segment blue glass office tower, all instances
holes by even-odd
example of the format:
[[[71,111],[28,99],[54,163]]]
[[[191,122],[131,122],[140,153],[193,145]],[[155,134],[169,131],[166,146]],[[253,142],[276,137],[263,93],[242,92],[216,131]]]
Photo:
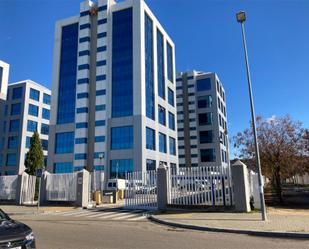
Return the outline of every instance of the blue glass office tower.
[[[77,171],[85,168],[89,170],[105,170],[109,177],[116,177],[116,170],[120,178],[130,171],[153,169],[161,164],[174,167],[178,165],[176,107],[175,102],[175,71],[174,44],[143,0],[126,1],[118,2],[107,0],[99,0],[98,3],[87,1],[81,3],[79,15],[57,22],[54,54],[53,91],[49,146],[48,171],[57,173]]]

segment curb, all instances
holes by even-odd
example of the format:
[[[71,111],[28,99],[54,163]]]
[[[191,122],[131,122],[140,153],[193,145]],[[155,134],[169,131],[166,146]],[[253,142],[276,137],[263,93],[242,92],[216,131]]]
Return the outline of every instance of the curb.
[[[150,214],[147,218],[151,221],[157,223],[173,227],[180,228],[195,230],[213,232],[232,233],[237,234],[241,234],[257,236],[268,237],[282,238],[303,239],[309,239],[309,233],[305,233],[283,232],[277,232],[253,230],[234,229],[220,228],[210,227],[193,225],[177,223],[160,219],[157,218]]]

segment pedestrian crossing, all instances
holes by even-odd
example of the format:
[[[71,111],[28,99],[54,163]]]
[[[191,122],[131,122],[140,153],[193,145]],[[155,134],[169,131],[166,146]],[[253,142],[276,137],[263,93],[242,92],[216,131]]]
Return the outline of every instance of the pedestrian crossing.
[[[87,219],[106,220],[127,221],[142,221],[147,218],[147,212],[144,210],[131,210],[118,208],[116,209],[81,209],[61,212],[47,213],[41,214],[44,215],[59,216],[69,218],[83,218]]]

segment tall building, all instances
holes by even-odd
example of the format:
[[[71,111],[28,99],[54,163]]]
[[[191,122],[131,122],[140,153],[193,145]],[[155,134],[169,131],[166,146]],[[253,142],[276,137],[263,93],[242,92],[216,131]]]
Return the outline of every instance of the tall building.
[[[54,63],[53,69],[52,106],[49,147],[48,170],[55,173],[76,171],[86,168],[90,170],[104,170],[109,177],[124,177],[125,172],[155,169],[158,165],[163,164],[174,167],[178,164],[177,143],[177,133],[175,97],[175,73],[174,44],[143,0],[130,0],[119,2],[108,0],[99,0],[98,3],[87,1],[80,3],[80,15],[57,22],[55,34]]]
[[[0,131],[3,131],[3,125],[4,111],[6,98],[7,92],[8,83],[9,71],[9,64],[6,63],[0,60]],[[0,138],[0,166],[2,161],[1,153],[2,143]],[[0,137],[1,139],[1,135]]]
[[[30,140],[35,130],[39,132],[43,149],[44,156],[46,161],[48,147],[48,136],[50,112],[50,104],[51,94],[50,90],[30,80],[26,80],[17,83],[9,84],[8,87],[4,111],[2,122],[3,126],[1,132],[1,147],[0,152],[2,159],[0,162],[0,174],[5,175],[12,175],[22,173],[25,169],[24,164],[26,153],[28,152],[30,145]]]
[[[225,167],[229,166],[229,160],[226,105],[226,100],[224,88],[218,77],[215,73],[208,73],[192,71],[190,72],[179,73],[176,80],[177,108],[178,136],[179,167],[212,166],[221,166]]]

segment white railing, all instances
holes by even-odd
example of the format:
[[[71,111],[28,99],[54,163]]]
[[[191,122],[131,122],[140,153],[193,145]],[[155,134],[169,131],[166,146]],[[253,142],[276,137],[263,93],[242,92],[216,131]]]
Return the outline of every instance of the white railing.
[[[138,171],[136,172],[126,173],[126,182],[125,201],[125,205],[127,208],[148,209],[157,209],[157,171]]]
[[[95,191],[103,191],[104,189],[104,180],[105,174],[104,176],[104,171],[95,171],[91,173],[92,183],[92,190]]]
[[[76,197],[77,177],[77,173],[69,173],[65,174],[51,174],[47,175],[46,184],[46,199],[49,201],[76,201]]]
[[[0,176],[0,200],[15,200],[16,198],[16,194],[18,178],[18,175],[14,175],[10,176]]]
[[[194,205],[217,206],[227,206],[232,205],[232,193],[230,173],[228,169],[220,166],[207,166],[203,167],[191,167],[176,169],[169,169],[169,198],[168,203],[174,205]]]
[[[29,175],[27,174],[23,174],[22,176],[23,180],[22,178],[21,198],[21,203],[24,204],[30,204],[34,203],[35,192],[36,184],[36,176]]]

